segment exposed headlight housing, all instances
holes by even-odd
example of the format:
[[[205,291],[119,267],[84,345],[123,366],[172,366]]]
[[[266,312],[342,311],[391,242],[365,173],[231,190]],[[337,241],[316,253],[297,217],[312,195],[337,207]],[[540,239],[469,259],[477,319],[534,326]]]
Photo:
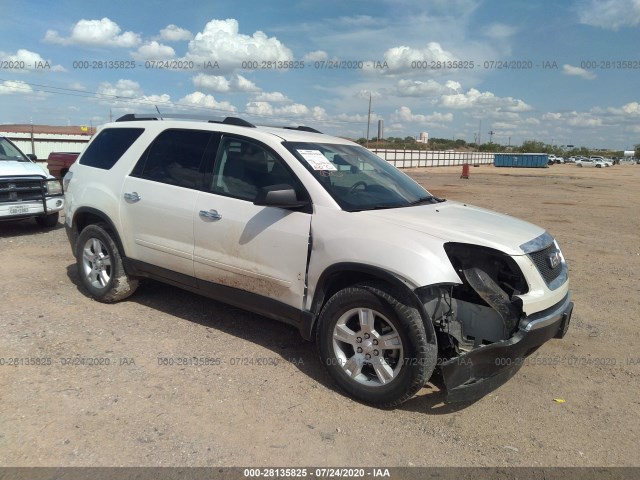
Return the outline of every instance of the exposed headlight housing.
[[[48,194],[51,195],[58,195],[63,193],[62,187],[59,181],[57,180],[47,180],[46,185],[46,189]]]

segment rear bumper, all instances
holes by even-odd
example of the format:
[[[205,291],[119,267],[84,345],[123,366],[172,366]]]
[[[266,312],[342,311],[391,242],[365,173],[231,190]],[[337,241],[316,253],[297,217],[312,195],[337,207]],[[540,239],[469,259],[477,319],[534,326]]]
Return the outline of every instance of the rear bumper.
[[[573,305],[568,294],[560,303],[544,311],[528,317],[520,322],[518,330],[510,339],[477,348],[441,364],[441,370],[447,392],[446,401],[451,403],[473,401],[485,395],[504,383],[516,373],[523,364],[523,359],[538,347],[552,338],[563,338],[569,325],[573,309]]]

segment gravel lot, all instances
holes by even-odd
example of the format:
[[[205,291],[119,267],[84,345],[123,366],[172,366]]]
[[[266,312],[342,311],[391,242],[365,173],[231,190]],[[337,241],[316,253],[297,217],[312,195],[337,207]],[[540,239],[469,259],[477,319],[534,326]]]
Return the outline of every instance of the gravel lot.
[[[581,169],[571,165],[559,165],[546,169],[501,169],[489,166],[471,168],[470,179],[460,179],[460,167],[407,171],[435,194],[504,212],[544,226],[558,239],[569,264],[575,310],[567,337],[544,344],[508,383],[473,404],[446,406],[437,385],[429,385],[414,399],[396,410],[378,410],[350,400],[335,388],[319,362],[313,345],[303,341],[294,328],[155,282],[146,282],[130,300],[110,306],[92,301],[78,289],[74,261],[62,226],[44,233],[32,221],[0,225],[0,461],[0,466],[318,466],[640,466],[640,329],[640,166],[616,166],[606,169]],[[205,357],[211,365],[178,365],[183,357]],[[83,357],[99,364],[74,365]]]

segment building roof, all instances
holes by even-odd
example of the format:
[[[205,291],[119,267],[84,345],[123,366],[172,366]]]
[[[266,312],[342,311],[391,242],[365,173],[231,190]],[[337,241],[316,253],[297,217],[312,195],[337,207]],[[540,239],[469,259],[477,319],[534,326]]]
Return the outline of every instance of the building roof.
[[[96,133],[96,128],[87,126],[65,126],[21,124],[0,124],[0,132],[9,133],[30,133],[33,131],[34,134],[49,134],[72,135],[85,135],[90,136]]]

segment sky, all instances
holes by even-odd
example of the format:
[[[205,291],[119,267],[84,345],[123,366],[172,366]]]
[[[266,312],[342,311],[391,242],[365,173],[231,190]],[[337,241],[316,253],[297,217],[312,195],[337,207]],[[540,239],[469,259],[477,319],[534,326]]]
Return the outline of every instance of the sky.
[[[640,142],[640,0],[571,0],[563,2],[516,0],[409,0],[289,1],[193,0],[170,5],[146,1],[0,1],[0,123],[97,126],[126,113],[175,113],[214,117],[237,116],[262,125],[308,125],[330,134],[354,138],[366,137],[369,98],[371,102],[370,136],[377,136],[377,120],[384,121],[384,137],[417,137],[423,131],[434,137],[517,145],[528,139],[551,144],[627,150]]]

